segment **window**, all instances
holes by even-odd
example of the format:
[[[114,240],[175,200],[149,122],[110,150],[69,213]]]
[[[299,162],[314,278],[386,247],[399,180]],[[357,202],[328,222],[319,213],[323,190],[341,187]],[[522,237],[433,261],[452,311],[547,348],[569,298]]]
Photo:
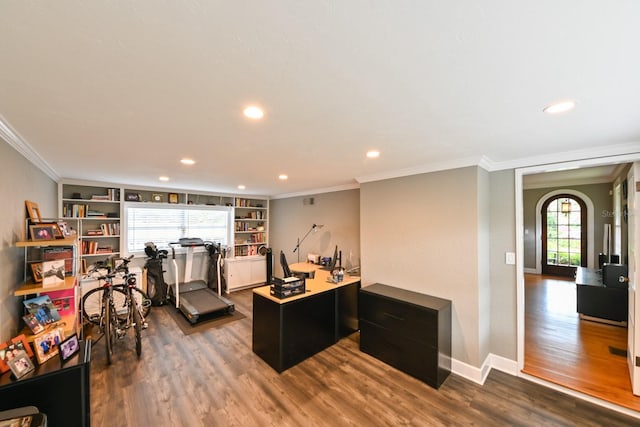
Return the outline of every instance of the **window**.
[[[566,266],[581,266],[581,261],[582,236],[581,227],[581,207],[574,199],[566,197],[553,200],[547,207],[547,263],[550,264]]]
[[[144,252],[145,242],[152,242],[161,248],[167,248],[171,242],[175,242],[184,237],[198,237],[206,241],[212,241],[226,246],[230,240],[231,208],[220,206],[183,206],[177,207],[173,206],[132,203],[125,203],[124,234],[127,253]]]

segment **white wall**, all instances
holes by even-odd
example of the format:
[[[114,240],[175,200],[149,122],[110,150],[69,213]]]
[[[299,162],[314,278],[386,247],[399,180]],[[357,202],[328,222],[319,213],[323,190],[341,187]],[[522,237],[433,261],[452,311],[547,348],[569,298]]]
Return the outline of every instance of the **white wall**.
[[[0,221],[0,235],[1,239],[0,254],[0,341],[4,342],[17,334],[22,327],[22,314],[21,299],[13,295],[14,290],[22,284],[24,275],[24,250],[15,247],[15,241],[25,240],[25,225],[26,213],[25,200],[30,200],[38,203],[42,216],[51,218],[56,216],[57,199],[57,184],[4,141],[0,139],[0,157],[2,161],[0,169],[0,198],[2,205],[2,221]]]

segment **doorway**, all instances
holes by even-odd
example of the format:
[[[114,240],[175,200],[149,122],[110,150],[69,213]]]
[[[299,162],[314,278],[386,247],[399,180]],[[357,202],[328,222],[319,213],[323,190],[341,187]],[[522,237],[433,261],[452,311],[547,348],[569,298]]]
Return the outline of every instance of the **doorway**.
[[[517,363],[519,375],[532,378],[530,374],[524,372],[525,358],[525,325],[531,320],[525,310],[525,272],[541,274],[543,254],[547,257],[545,264],[550,264],[546,261],[557,254],[550,254],[549,245],[542,251],[542,222],[549,224],[548,220],[537,223],[535,235],[537,241],[536,250],[536,266],[534,270],[530,267],[525,269],[524,259],[525,234],[531,230],[525,227],[523,201],[524,190],[523,185],[525,176],[530,174],[541,175],[548,173],[558,173],[562,170],[609,166],[629,163],[638,160],[638,154],[634,154],[577,162],[571,162],[550,166],[549,165],[516,170],[516,253],[517,261],[516,265],[517,285],[517,317],[518,321],[517,330],[518,339],[517,358]],[[585,257],[582,233],[584,229],[584,219],[581,215],[580,222],[580,244],[574,243],[574,247],[579,249],[580,256],[572,262],[570,255],[566,267],[583,266],[593,268],[595,258],[592,253],[594,244],[587,245],[587,253]],[[547,386],[584,398],[586,393],[582,391],[577,392],[567,391],[569,387],[562,379],[542,379]],[[558,191],[555,198],[548,197],[543,200],[548,201],[556,200],[561,204],[556,206],[556,212],[562,213],[562,192]],[[594,212],[589,205],[587,209],[576,200],[580,208],[580,215],[585,211]],[[535,212],[542,213],[542,204],[536,206]],[[572,281],[569,277],[565,279],[557,278],[568,282],[568,286],[572,286]],[[590,234],[584,242],[595,242]],[[592,227],[591,219],[587,218],[588,228]],[[620,374],[628,381],[628,372]],[[566,227],[571,227],[571,221],[567,221]],[[532,236],[530,232],[526,239],[531,240]],[[582,332],[578,327],[576,331],[578,335]],[[551,251],[559,254],[561,250]],[[542,214],[536,216],[542,219]],[[547,238],[550,233],[547,229]],[[556,257],[556,262],[551,264],[558,264]]]

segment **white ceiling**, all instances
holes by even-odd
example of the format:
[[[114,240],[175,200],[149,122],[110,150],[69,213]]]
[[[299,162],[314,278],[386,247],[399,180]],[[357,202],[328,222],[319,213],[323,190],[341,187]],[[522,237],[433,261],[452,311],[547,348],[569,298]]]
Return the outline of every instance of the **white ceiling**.
[[[468,1],[367,0],[333,1],[207,1],[197,0],[97,1],[76,0],[36,1],[3,0],[0,11],[0,135],[47,161],[44,167],[57,178],[87,179],[143,186],[158,186],[219,192],[236,192],[240,183],[248,194],[277,196],[353,185],[360,181],[424,170],[479,164],[500,165],[526,164],[526,159],[542,163],[594,153],[640,151],[640,0]],[[541,109],[555,100],[575,98],[578,107],[569,114],[548,117]],[[249,122],[240,115],[243,106],[255,102],[267,110],[263,122]],[[367,159],[364,152],[373,147],[383,152],[379,159]],[[184,156],[196,158],[197,164],[188,168],[178,162]],[[291,177],[284,183],[277,179],[282,172]],[[157,179],[164,174],[172,179],[166,184]]]

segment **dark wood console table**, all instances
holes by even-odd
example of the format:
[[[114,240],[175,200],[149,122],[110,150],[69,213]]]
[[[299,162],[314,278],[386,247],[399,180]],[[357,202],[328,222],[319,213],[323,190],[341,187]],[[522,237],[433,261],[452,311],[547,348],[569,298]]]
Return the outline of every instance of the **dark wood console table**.
[[[436,388],[440,386],[449,375],[451,368],[451,327],[452,301],[381,284],[374,284],[360,289],[360,350]]]
[[[47,416],[48,426],[79,426],[86,427],[90,426],[90,365],[91,341],[80,341],[80,352],[61,367],[58,357],[53,359],[37,367],[35,372],[17,381],[11,379],[11,371],[0,376],[0,410],[5,410],[27,406],[34,406]]]
[[[581,317],[589,320],[604,321],[611,323],[622,325],[626,324],[628,317],[628,289],[619,287],[608,287],[603,284],[600,270],[591,269],[579,266],[576,271],[577,303],[577,311]]]
[[[360,286],[360,278],[347,276],[344,281],[337,284],[327,282],[329,272],[317,270],[313,279],[306,279],[306,293],[283,299],[271,296],[267,285],[253,290],[253,325],[252,350],[278,372],[284,371],[330,346],[358,330],[358,293]]]

